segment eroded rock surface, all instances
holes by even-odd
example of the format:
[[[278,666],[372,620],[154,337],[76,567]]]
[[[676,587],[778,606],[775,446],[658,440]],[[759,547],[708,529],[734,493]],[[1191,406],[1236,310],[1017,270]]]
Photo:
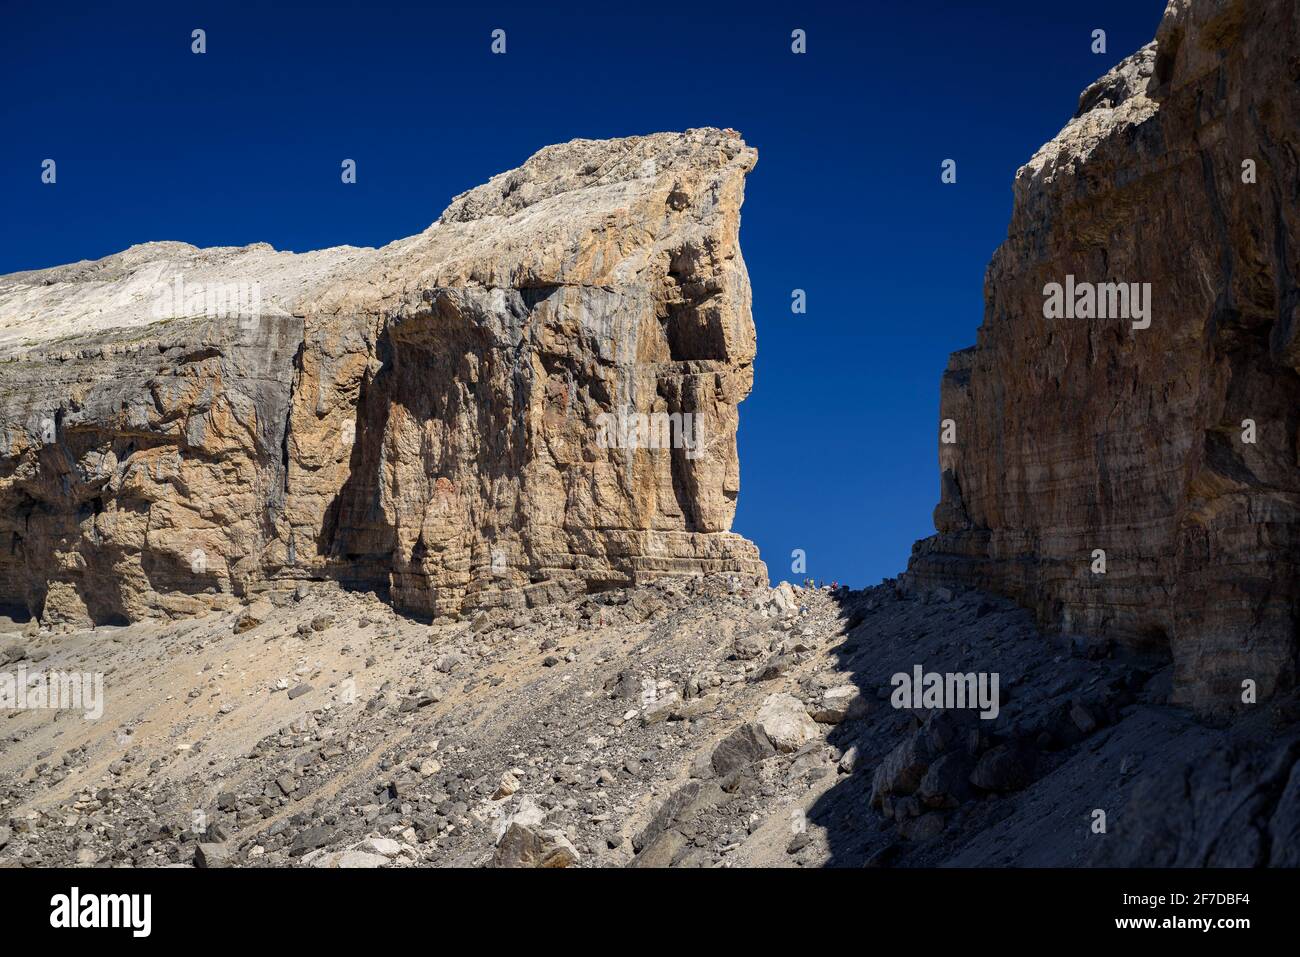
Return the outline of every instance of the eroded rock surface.
[[[916,545],[909,576],[922,586],[958,581],[1017,598],[1051,628],[1165,650],[1175,662],[1175,698],[1206,712],[1242,708],[1243,681],[1254,681],[1261,700],[1294,685],[1300,611],[1300,288],[1300,163],[1299,17],[1291,0],[1172,0],[1152,43],[1083,92],[1076,117],[1017,174],[1010,234],[987,269],[985,318],[975,346],[953,355],[942,382],[941,417],[954,426],[956,442],[941,442],[942,499],[934,514],[938,535]],[[1139,318],[1044,318],[1045,288],[1073,276],[1076,283],[1151,283],[1149,327]]]
[[[730,531],[738,489],[737,406],[751,388],[755,345],[748,280],[737,242],[743,183],[757,156],[733,131],[708,130],[556,145],[458,198],[425,232],[378,249],[337,248],[299,255],[260,246],[200,250],[182,243],[150,243],[98,261],[0,277],[0,604],[52,624],[111,623],[233,607],[236,600],[271,587],[324,578],[376,592],[404,610],[435,616],[501,604],[517,606],[672,574],[732,573],[748,581],[766,578],[755,547]]]

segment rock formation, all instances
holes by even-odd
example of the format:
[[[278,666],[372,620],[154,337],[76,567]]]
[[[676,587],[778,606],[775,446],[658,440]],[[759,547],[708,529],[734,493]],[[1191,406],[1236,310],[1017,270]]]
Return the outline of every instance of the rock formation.
[[[99,624],[224,608],[266,589],[323,577],[379,594],[406,611],[438,616],[491,605],[523,605],[671,574],[733,573],[749,580],[766,579],[755,547],[730,531],[738,488],[737,405],[750,391],[755,344],[748,279],[737,241],[744,181],[757,156],[734,132],[706,129],[601,142],[581,140],[541,150],[524,165],[458,197],[427,231],[376,250],[343,247],[298,255],[258,246],[206,249],[171,242],[137,246],[101,260],[0,277],[0,604],[50,623]]]
[[[985,317],[975,346],[953,355],[942,382],[941,416],[956,433],[941,444],[942,498],[934,516],[938,534],[916,545],[908,576],[921,586],[956,581],[1012,596],[1033,608],[1048,627],[1168,650],[1175,665],[1175,699],[1204,711],[1223,712],[1241,704],[1244,680],[1255,681],[1261,701],[1295,683],[1300,605],[1300,217],[1300,60],[1300,17],[1292,0],[1171,0],[1155,41],[1084,91],[1075,117],[1017,173],[1010,233],[987,269]],[[1095,290],[1112,318],[1044,318],[1047,292],[1051,283],[1083,289],[1083,284],[1150,284],[1149,320],[1124,309],[1119,288]]]
[[[908,573],[863,591],[767,585],[755,547],[729,531],[737,488],[736,407],[751,387],[754,334],[737,234],[743,179],[756,157],[731,130],[555,146],[456,200],[428,231],[378,250],[341,248],[305,254],[154,243],[94,262],[0,277],[0,605],[0,703],[10,714],[0,748],[0,865],[279,867],[1294,866],[1300,863],[1300,691],[1295,682],[1300,585],[1300,340],[1296,315],[1300,15],[1284,0],[1171,0],[1157,40],[1085,90],[1076,117],[1018,173],[1011,233],[990,266],[978,345],[954,355],[943,381],[938,535],[917,544]],[[986,701],[897,699],[892,690],[921,669],[990,689]],[[17,703],[29,669],[109,695]],[[1251,680],[1261,705],[1229,716]],[[1186,705],[1230,720],[1194,721]]]

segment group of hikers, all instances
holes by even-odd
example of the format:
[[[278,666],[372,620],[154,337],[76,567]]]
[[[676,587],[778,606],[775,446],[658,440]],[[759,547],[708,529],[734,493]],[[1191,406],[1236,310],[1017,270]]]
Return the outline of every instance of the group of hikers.
[[[826,587],[824,582],[819,582],[810,577],[803,580],[802,587],[805,589],[820,589]],[[829,586],[831,592],[834,593],[838,591],[840,587],[837,581],[832,581]]]

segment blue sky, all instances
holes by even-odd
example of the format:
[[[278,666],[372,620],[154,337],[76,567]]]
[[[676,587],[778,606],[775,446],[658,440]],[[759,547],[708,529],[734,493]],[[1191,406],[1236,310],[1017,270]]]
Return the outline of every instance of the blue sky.
[[[1013,172],[1068,120],[1085,85],[1153,37],[1165,0],[883,4],[735,3],[669,5],[557,4],[216,3],[52,4],[6,0],[0,33],[3,147],[0,151],[0,273],[100,257],[140,242],[175,239],[205,246],[263,242],[298,251],[340,244],[379,245],[426,228],[453,197],[554,142],[710,126],[738,128],[760,156],[747,188],[741,239],[753,286],[759,346],[754,393],[741,408],[742,487],[735,529],[757,542],[775,580],[789,576],[792,549],[806,551],[809,575],[861,586],[902,570],[914,540],[929,534],[938,485],[936,444],[939,378],[949,352],[972,344],[982,317],[983,268],[1007,229]],[[344,187],[338,171],[343,157],[357,159],[358,182]],[[44,158],[58,161],[57,187],[39,183]],[[957,159],[957,184],[940,183],[940,163]],[[506,29],[507,55],[488,50],[494,28]],[[807,291],[807,315],[790,313],[794,288]],[[208,53],[192,55],[190,34],[206,29]],[[808,53],[791,54],[790,33],[806,30]],[[1092,30],[1107,30],[1107,53],[1091,53]]]

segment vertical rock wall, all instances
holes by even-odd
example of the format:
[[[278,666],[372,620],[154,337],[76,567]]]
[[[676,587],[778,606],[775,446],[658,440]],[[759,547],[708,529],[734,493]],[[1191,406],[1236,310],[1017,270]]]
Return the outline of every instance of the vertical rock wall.
[[[0,277],[0,605],[53,622],[98,623],[224,607],[252,592],[324,576],[382,594],[404,609],[434,616],[499,604],[516,605],[673,574],[727,573],[766,578],[755,547],[730,531],[738,491],[737,406],[751,389],[755,346],[748,279],[737,241],[744,181],[757,157],[732,131],[694,131],[554,146],[456,200],[429,230],[378,250],[341,248],[294,256],[262,246],[206,250],[175,243],[148,244],[100,261]],[[175,282],[177,289],[256,288],[256,302],[234,315],[210,316],[212,304],[177,293],[160,319],[157,296]]]
[[[909,575],[918,582],[959,581],[1006,593],[1035,608],[1042,622],[1067,631],[1105,635],[1126,643],[1168,650],[1175,662],[1176,697],[1206,711],[1224,711],[1240,704],[1245,679],[1256,682],[1261,699],[1294,683],[1300,606],[1300,296],[1295,279],[1300,273],[1300,7],[1289,0],[1173,0],[1155,41],[1083,92],[1076,117],[1018,173],[1010,232],[987,269],[985,318],[975,346],[953,355],[942,380],[941,417],[955,424],[956,443],[939,443],[943,495],[934,515],[938,535],[916,544]],[[1073,276],[1075,283],[1150,283],[1150,326],[1140,318],[1044,318],[1045,288]],[[1105,551],[1105,572],[1098,573],[1096,550]]]

